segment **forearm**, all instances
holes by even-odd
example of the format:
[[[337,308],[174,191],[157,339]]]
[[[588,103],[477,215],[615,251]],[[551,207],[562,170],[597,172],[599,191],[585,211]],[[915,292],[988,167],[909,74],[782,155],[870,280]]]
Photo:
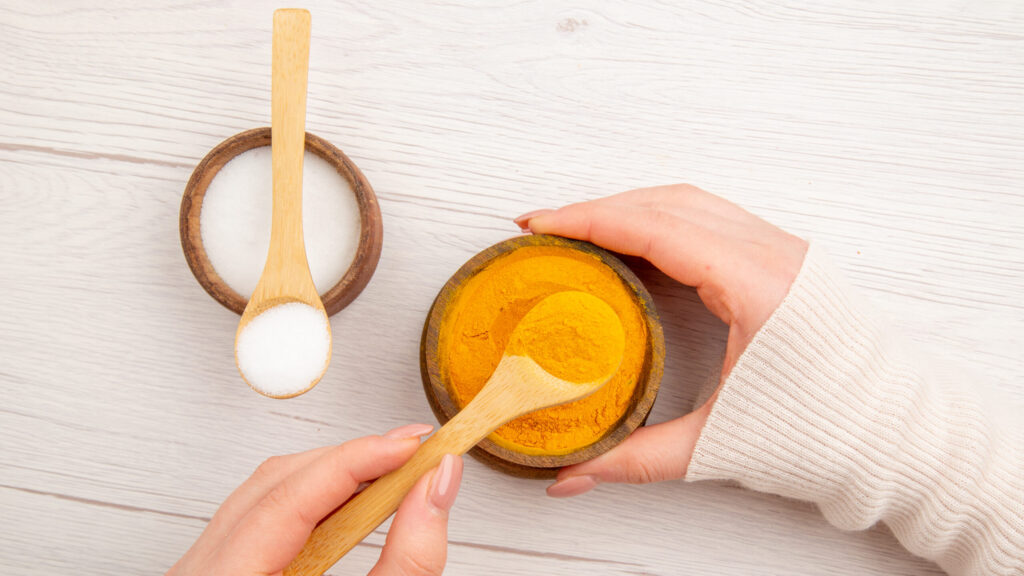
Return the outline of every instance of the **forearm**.
[[[753,489],[816,502],[829,521],[842,529],[862,529],[882,520],[912,553],[931,559],[953,574],[1020,574],[1024,567],[1024,455],[1018,431],[990,422],[968,390],[946,390],[923,380],[854,297],[820,251],[813,247],[787,298],[754,339],[731,372],[700,437],[686,479],[734,479]]]

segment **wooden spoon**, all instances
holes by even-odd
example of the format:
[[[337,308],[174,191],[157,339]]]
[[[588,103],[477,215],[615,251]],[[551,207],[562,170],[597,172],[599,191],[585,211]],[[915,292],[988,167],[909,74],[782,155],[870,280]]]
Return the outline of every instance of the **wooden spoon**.
[[[272,51],[272,164],[273,196],[272,225],[269,251],[261,277],[243,312],[236,334],[236,364],[238,339],[245,327],[257,316],[278,305],[293,302],[303,303],[323,312],[329,339],[330,331],[325,309],[311,276],[305,250],[302,219],[302,185],[307,85],[311,22],[310,12],[300,9],[279,9],[274,12]],[[279,397],[291,397],[305,392],[316,384],[327,367],[326,361],[323,370],[305,390]]]
[[[596,391],[613,376],[621,362],[625,337],[618,316],[605,302],[592,295],[580,292],[560,292],[546,298],[531,309],[513,331],[509,346],[489,380],[471,402],[423,444],[407,463],[397,470],[380,478],[322,521],[315,529],[301,552],[284,571],[285,576],[320,576],[392,514],[420,477],[437,465],[445,454],[463,454],[500,426],[517,417],[540,409],[581,399]],[[599,359],[606,372],[587,382],[572,382],[556,377],[521,350],[513,350],[518,337],[537,324],[536,319],[558,315],[567,318],[584,314],[593,319],[603,334],[611,334],[612,342]]]

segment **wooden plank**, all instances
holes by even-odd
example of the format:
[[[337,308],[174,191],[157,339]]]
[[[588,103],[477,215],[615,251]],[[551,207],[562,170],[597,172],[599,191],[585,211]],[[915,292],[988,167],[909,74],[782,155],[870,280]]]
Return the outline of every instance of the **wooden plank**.
[[[509,218],[529,209],[573,202],[643,185],[685,180],[724,195],[782,226],[820,241],[941,378],[977,382],[1008,397],[1002,408],[1019,413],[1024,400],[1020,294],[1024,292],[1024,112],[1024,4],[1008,1],[818,2],[541,2],[309,2],[313,23],[307,128],[344,149],[368,176],[380,198],[386,236],[379,269],[362,296],[332,319],[334,361],[322,384],[307,396],[280,403],[254,395],[236,375],[230,346],[238,318],[209,299],[191,277],[177,242],[177,213],[181,192],[195,163],[217,142],[239,131],[270,123],[270,3],[184,3],[168,1],[146,3],[0,2],[0,203],[0,271],[0,391],[0,505],[7,519],[0,563],[10,570],[83,573],[162,572],[186,549],[221,500],[267,456],[333,443],[410,422],[434,420],[420,390],[417,353],[423,319],[434,295],[451,273],[478,250],[517,233]],[[849,534],[831,528],[809,506],[718,485],[604,486],[577,501],[552,501],[543,496],[543,483],[507,478],[470,461],[452,523],[449,574],[516,573],[935,574],[938,569],[907,554],[884,528]],[[725,331],[700,305],[693,291],[646,271],[670,343],[665,382],[651,421],[663,421],[688,411],[703,385],[716,380]],[[384,537],[379,532],[333,573],[357,573],[371,566]]]

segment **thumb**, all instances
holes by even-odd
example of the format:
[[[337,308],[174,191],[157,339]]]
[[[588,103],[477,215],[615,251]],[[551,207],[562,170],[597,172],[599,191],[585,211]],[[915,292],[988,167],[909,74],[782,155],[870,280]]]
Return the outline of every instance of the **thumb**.
[[[694,412],[670,421],[637,429],[629,438],[611,450],[592,460],[562,469],[557,476],[557,481],[547,488],[547,495],[554,497],[571,497],[587,492],[601,482],[613,482],[639,484],[682,478],[685,474],[698,438],[710,407],[709,403]]]
[[[459,456],[447,454],[435,470],[423,476],[408,494],[400,506],[390,529],[379,561],[370,572],[370,576],[441,576],[446,562],[448,513],[454,502],[461,480],[463,464]]]

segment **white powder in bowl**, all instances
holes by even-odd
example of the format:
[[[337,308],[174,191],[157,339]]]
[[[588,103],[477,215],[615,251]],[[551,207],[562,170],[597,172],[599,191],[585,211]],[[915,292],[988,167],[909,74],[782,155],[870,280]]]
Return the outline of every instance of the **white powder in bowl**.
[[[200,217],[200,230],[203,246],[214,269],[229,286],[245,299],[250,297],[261,275],[269,247],[272,209],[272,179],[271,146],[263,146],[246,151],[233,158],[220,169],[208,186],[203,202]],[[307,150],[304,155],[303,184],[303,226],[307,257],[314,284],[321,295],[337,284],[350,267],[357,251],[361,229],[358,201],[348,181],[329,163]]]
[[[330,335],[326,315],[319,310],[303,303],[293,302],[272,307],[254,318],[240,332],[236,345],[236,356],[239,368],[248,383],[257,390],[270,396],[289,396],[305,391],[319,377],[326,367],[330,351]]]

